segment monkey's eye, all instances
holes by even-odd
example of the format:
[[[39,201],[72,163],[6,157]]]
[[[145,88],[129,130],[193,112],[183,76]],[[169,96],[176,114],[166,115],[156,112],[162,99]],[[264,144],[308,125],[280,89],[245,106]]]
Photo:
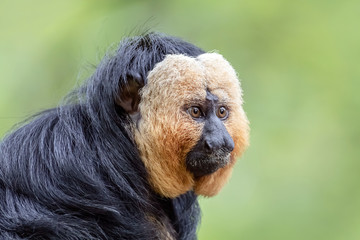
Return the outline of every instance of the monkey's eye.
[[[221,119],[225,119],[227,118],[229,113],[227,109],[226,108],[222,106],[223,107],[218,108],[216,115],[219,116],[217,117]]]
[[[191,107],[186,111],[194,118],[199,118],[203,116],[203,115],[199,107]]]

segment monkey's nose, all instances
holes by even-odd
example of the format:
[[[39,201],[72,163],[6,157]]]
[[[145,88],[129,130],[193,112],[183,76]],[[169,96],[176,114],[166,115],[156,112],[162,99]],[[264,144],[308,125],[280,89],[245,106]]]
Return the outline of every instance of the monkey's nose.
[[[234,142],[233,140],[228,134],[224,136],[223,136],[215,134],[214,135],[206,137],[204,140],[204,147],[207,152],[212,152],[222,149],[229,152],[233,151],[234,147]]]

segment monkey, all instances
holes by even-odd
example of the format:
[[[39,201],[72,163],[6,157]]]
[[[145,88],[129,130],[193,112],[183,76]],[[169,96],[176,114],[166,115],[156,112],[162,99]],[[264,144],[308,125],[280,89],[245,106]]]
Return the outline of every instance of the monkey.
[[[223,56],[215,52],[206,52],[200,48],[179,38],[155,32],[150,32],[137,36],[124,38],[115,53],[107,54],[101,61],[93,73],[84,83],[69,94],[60,106],[42,112],[25,121],[21,126],[6,135],[0,143],[0,239],[38,239],[195,239],[200,219],[198,196],[210,197],[218,194],[229,178],[235,163],[249,145],[249,122],[243,109],[242,89],[235,70]]]

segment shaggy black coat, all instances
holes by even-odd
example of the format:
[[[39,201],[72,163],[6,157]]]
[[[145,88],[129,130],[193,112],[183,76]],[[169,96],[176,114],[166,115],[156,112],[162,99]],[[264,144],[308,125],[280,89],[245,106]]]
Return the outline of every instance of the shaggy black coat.
[[[128,130],[128,126],[131,120],[125,111],[114,102],[120,92],[125,90],[130,76],[140,76],[145,85],[148,72],[168,54],[182,54],[190,56],[197,56],[204,53],[200,48],[179,39],[155,33],[150,33],[142,36],[127,38],[121,42],[115,54],[105,57],[99,65],[94,73],[84,84],[69,95],[64,104],[54,109],[45,111],[33,117],[21,127],[6,136],[0,144],[0,239],[153,239],[164,238],[158,226],[165,228],[178,239],[196,239],[196,228],[200,218],[200,213],[196,195],[192,191],[173,199],[162,198],[152,191],[147,180],[146,170]]]

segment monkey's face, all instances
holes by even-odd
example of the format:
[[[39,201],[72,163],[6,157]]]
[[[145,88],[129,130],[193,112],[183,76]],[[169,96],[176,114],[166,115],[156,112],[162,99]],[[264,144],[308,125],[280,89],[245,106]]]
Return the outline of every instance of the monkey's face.
[[[224,123],[229,118],[229,108],[225,102],[220,100],[219,97],[213,94],[208,89],[206,92],[206,98],[202,101],[192,103],[190,107],[185,107],[187,112],[193,119],[193,120],[202,125],[202,131],[201,136],[197,143],[187,155],[186,158],[186,165],[188,170],[193,173],[194,177],[196,179],[214,172],[220,168],[225,167],[230,161],[230,154],[234,148],[234,142],[227,130]]]
[[[211,196],[218,193],[229,177],[237,156],[241,155],[248,143],[248,122],[242,107],[241,89],[235,72],[228,62],[220,55],[215,53],[207,53],[194,58],[181,55],[168,55],[162,62],[158,63],[148,76],[148,82],[142,89],[140,93],[141,100],[139,105],[140,119],[134,130],[135,140],[139,148],[142,159],[149,173],[149,180],[155,190],[160,194],[166,197],[175,197],[192,189],[199,195]]]

